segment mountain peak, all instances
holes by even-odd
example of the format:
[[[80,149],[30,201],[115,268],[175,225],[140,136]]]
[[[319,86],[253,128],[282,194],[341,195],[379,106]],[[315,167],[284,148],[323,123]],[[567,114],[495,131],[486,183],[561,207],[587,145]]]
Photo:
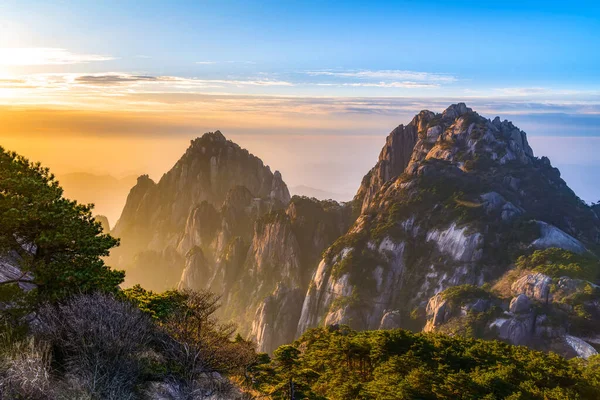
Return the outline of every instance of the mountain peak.
[[[143,176],[138,179],[138,183],[131,191],[120,219],[112,232],[116,235],[122,237],[124,243],[130,240],[138,247],[126,246],[132,254],[141,250],[152,249],[155,243],[165,243],[170,241],[184,229],[188,216],[195,206],[205,201],[216,207],[221,207],[232,187],[242,186],[255,198],[259,198],[272,205],[283,206],[290,202],[289,191],[279,172],[274,173],[257,157],[226,138],[220,131],[206,133],[191,141],[191,145],[170,171],[164,174],[158,183],[152,182],[148,176]],[[140,227],[144,227],[144,240],[139,239]],[[123,252],[119,250],[114,253]]]
[[[205,133],[202,137],[204,139],[208,139],[214,141],[225,141],[227,140],[223,134],[218,130],[214,132],[209,132]]]
[[[450,105],[447,109],[443,111],[442,116],[443,118],[454,119],[458,118],[465,114],[469,113],[474,111],[472,109],[467,107],[466,104],[461,102],[461,103],[454,104]]]

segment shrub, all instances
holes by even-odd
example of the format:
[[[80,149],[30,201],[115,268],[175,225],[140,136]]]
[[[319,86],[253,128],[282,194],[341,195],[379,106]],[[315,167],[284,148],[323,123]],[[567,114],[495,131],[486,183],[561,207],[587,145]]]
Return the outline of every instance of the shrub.
[[[142,373],[141,353],[147,349],[152,338],[153,328],[150,318],[128,302],[118,301],[114,296],[97,293],[90,295],[79,295],[60,305],[49,305],[41,309],[39,325],[36,329],[41,336],[51,344],[53,352],[53,364],[57,370],[67,378],[70,386],[78,387],[93,398],[112,399],[125,399],[134,398],[134,389]]]
[[[131,288],[123,290],[121,294],[124,298],[130,301],[143,312],[150,316],[155,320],[160,321],[164,321],[184,305],[186,298],[184,293],[174,290],[169,290],[161,293],[157,293],[143,288],[139,285],[136,285]]]
[[[598,259],[590,255],[582,255],[558,248],[550,248],[543,250],[537,250],[529,255],[519,257],[515,265],[521,269],[537,271],[554,278],[565,276],[593,281],[598,278],[600,271],[600,264]]]
[[[161,348],[170,365],[172,375],[190,383],[194,382],[202,373],[215,371],[229,373],[242,372],[248,366],[254,362],[255,352],[252,344],[243,340],[240,336],[233,340],[235,326],[231,324],[221,324],[214,315],[219,307],[219,296],[207,291],[196,292],[190,291],[185,291],[181,307],[177,307],[173,313],[161,324],[164,333],[161,337]]]

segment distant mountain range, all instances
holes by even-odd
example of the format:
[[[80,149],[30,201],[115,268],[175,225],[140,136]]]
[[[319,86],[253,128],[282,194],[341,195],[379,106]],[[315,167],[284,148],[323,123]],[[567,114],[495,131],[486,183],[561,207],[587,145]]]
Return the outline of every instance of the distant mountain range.
[[[100,175],[83,172],[77,172],[58,175],[57,177],[65,192],[65,197],[76,200],[81,203],[95,203],[94,213],[106,216],[110,224],[114,225],[122,212],[129,191],[135,184],[137,176],[132,175],[121,178],[117,178],[110,175]]]
[[[303,185],[296,186],[290,187],[290,193],[293,195],[312,197],[321,200],[327,200],[329,199],[341,202],[345,202],[349,201],[353,198],[353,194],[346,193],[346,194],[335,193]]]

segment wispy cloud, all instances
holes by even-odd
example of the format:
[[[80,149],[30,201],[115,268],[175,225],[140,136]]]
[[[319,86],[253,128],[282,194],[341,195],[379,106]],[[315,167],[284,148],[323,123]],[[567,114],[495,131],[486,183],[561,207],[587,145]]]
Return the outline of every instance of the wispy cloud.
[[[194,63],[196,64],[203,65],[224,64],[243,64],[254,65],[257,63],[253,61],[250,61],[229,60],[227,60],[229,61],[198,61]]]
[[[25,66],[48,65],[58,65],[81,64],[93,62],[114,60],[116,58],[108,56],[93,54],[77,54],[61,48],[0,48],[0,65],[9,66]]]
[[[0,88],[25,89],[36,89],[36,91],[22,94],[29,96],[37,95],[44,96],[56,96],[66,101],[70,95],[90,93],[103,96],[114,95],[122,95],[134,93],[161,93],[182,92],[194,92],[211,88],[239,88],[252,86],[257,87],[273,87],[294,86],[291,82],[267,78],[225,79],[205,79],[171,76],[157,76],[141,74],[131,74],[115,72],[96,74],[57,73],[39,74],[33,74],[11,78],[0,78]]]
[[[515,96],[528,96],[532,95],[545,94],[550,92],[550,90],[546,88],[540,87],[509,87],[507,88],[495,88],[493,89],[496,93],[504,95]]]
[[[75,77],[75,82],[77,83],[93,85],[117,85],[126,83],[139,82],[154,82],[159,80],[160,78],[152,76],[142,75],[83,75]]]
[[[408,81],[403,81],[401,82],[388,82],[366,83],[347,83],[341,84],[342,86],[361,87],[368,87],[391,88],[436,88],[441,85],[436,83],[431,83]]]
[[[414,71],[400,70],[348,70],[344,71],[334,70],[319,70],[317,71],[307,71],[306,74],[312,76],[326,76],[340,78],[350,78],[362,80],[378,80],[387,79],[397,81],[437,82],[442,83],[450,83],[455,82],[457,78],[448,74],[434,73]]]

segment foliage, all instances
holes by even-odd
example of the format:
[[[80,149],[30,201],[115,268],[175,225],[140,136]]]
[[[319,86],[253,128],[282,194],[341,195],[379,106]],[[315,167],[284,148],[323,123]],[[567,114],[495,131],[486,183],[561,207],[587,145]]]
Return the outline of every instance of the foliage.
[[[144,289],[140,285],[136,285],[131,288],[123,290],[120,295],[132,302],[143,312],[147,314],[157,321],[164,321],[181,307],[182,307],[185,301],[185,294],[175,290],[171,290],[160,293],[156,293],[152,291]]]
[[[101,258],[109,254],[109,250],[118,244],[117,240],[103,232],[101,224],[94,219],[91,212],[93,205],[83,205],[62,197],[63,191],[52,174],[38,163],[33,163],[15,153],[6,151],[0,147],[0,253],[4,256],[8,255],[17,260],[23,274],[17,281],[35,283],[39,300],[58,301],[73,293],[85,293],[99,290],[107,292],[115,292],[125,276],[123,272],[110,270]],[[9,285],[10,281],[2,284]]]
[[[495,341],[486,341],[432,334],[415,334],[403,330],[354,332],[345,327],[311,329],[291,345],[283,346],[276,351],[272,361],[258,365],[253,370],[257,389],[275,399],[287,398],[287,388],[291,378],[304,399],[471,399],[477,398],[494,399],[596,399],[600,394],[600,371],[597,359],[569,361],[555,354],[547,354]]]
[[[543,250],[537,250],[529,255],[519,257],[515,265],[521,269],[537,271],[554,278],[565,276],[572,278],[584,279],[594,281],[598,278],[600,271],[600,263],[598,259],[590,255],[581,255],[565,250],[558,248],[551,248]]]
[[[160,338],[160,347],[167,360],[167,367],[173,375],[189,382],[194,381],[200,373],[207,371],[215,371],[227,373],[243,373],[246,367],[254,362],[255,352],[253,344],[244,340],[239,335],[234,339],[235,325],[220,323],[214,314],[219,307],[219,296],[207,291],[196,292],[186,291],[181,293],[180,302],[160,325],[163,334]]]
[[[483,288],[475,285],[465,284],[464,285],[452,286],[448,288],[442,292],[442,297],[450,303],[459,304],[465,304],[466,302],[478,299],[491,299],[491,293]]]
[[[258,361],[253,344],[239,337],[233,337],[233,325],[219,323],[214,316],[218,303],[218,296],[208,292],[171,292],[156,294],[138,287],[118,296],[99,293],[75,296],[57,304],[49,303],[39,310],[37,322],[27,334],[8,326],[0,336],[0,398],[31,399],[99,399],[170,398],[176,393],[181,398],[204,398],[207,393],[222,394],[231,392],[231,382],[215,372],[237,377],[238,382],[245,383],[247,369]]]

